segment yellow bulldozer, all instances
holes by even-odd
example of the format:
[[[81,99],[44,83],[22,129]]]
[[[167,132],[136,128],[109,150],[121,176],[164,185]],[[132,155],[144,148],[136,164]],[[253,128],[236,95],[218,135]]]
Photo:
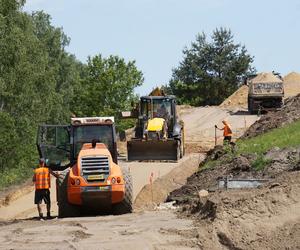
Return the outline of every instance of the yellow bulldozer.
[[[176,100],[175,96],[167,95],[159,88],[155,88],[148,96],[142,96],[137,109],[133,112],[124,112],[123,117],[137,118],[134,134],[134,136],[131,140],[127,142],[127,158],[129,161],[136,160],[171,160],[178,161],[184,154],[184,126],[183,122],[178,120],[176,109]]]

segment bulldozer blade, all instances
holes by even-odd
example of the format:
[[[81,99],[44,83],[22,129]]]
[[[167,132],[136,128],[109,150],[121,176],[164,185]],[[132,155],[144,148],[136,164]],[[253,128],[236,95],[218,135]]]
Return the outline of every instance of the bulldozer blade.
[[[143,140],[133,140],[127,142],[127,157],[129,161],[138,160],[172,160],[177,161],[179,157],[178,156],[178,152],[179,144],[177,140],[147,140],[149,141]]]

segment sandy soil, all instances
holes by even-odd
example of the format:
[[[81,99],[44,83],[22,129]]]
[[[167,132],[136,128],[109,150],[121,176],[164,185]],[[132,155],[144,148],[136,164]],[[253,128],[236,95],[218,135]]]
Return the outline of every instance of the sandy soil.
[[[153,209],[159,204],[164,202],[171,191],[180,187],[186,183],[187,178],[197,171],[199,164],[205,159],[205,154],[194,154],[189,155],[183,159],[180,165],[174,168],[166,175],[159,178],[152,183],[145,185],[142,189],[138,194],[135,200],[135,209],[138,210]]]
[[[248,108],[248,93],[249,87],[246,85],[242,85],[239,89],[235,91],[232,95],[225,99],[220,106],[220,107],[227,108],[234,108],[238,107],[246,109]]]
[[[173,211],[159,211],[137,212],[131,214],[119,216],[103,216],[88,218],[57,219],[45,221],[36,221],[37,212],[33,202],[33,192],[29,192],[11,202],[6,206],[0,207],[0,249],[33,249],[37,248],[54,249],[80,249],[88,247],[92,249],[126,249],[130,248],[137,249],[184,249],[199,248],[196,232],[191,221],[183,219],[177,219]],[[231,123],[235,138],[256,120],[257,116],[251,116],[243,111],[230,112],[216,107],[198,108],[184,107],[181,111],[181,115],[185,123],[185,129],[187,145],[187,154],[179,163],[167,162],[130,162],[120,161],[121,167],[130,169],[133,176],[133,185],[134,197],[138,197],[135,204],[148,204],[151,196],[149,189],[150,176],[153,172],[153,186],[155,191],[154,202],[161,202],[173,188],[177,188],[184,184],[186,177],[192,174],[196,170],[204,154],[198,154],[214,146],[214,124],[221,126],[221,121],[225,118]],[[52,215],[57,214],[55,191],[55,185],[52,185],[51,195],[52,199]],[[222,133],[218,131],[218,143],[222,143]],[[190,155],[191,152],[199,155]]]
[[[199,244],[201,249],[231,249],[235,250],[242,249],[300,249],[300,183],[299,185],[300,171],[296,172],[287,172],[282,175],[271,183],[263,187],[257,189],[231,190],[221,190],[214,193],[210,193],[208,197],[193,204],[186,210],[193,209],[192,217],[198,221],[197,228]]]
[[[32,203],[34,203],[34,187],[32,183],[30,187],[29,185],[27,190],[23,190],[24,192],[22,196],[21,196],[17,199],[9,201],[9,204],[5,206],[1,206],[0,209],[0,220],[5,220],[20,219],[31,218],[35,216],[37,216],[37,211],[36,206]],[[53,215],[57,215],[56,196],[56,195],[55,181],[53,177],[51,181],[52,182],[51,189],[50,189],[52,205],[51,211]],[[45,210],[45,206],[43,205],[44,206],[44,210]]]
[[[171,192],[168,198],[169,201],[176,201],[182,208],[178,215],[191,218],[197,221],[198,242],[201,249],[300,249],[300,145],[287,148],[275,147],[265,152],[264,157],[268,161],[263,168],[254,168],[253,163],[257,158],[257,154],[245,153],[238,155],[231,155],[223,148],[218,146],[207,153],[206,162],[210,161],[211,167],[201,169],[188,178],[187,183],[180,188]],[[281,126],[299,119],[299,96],[291,98],[282,111],[266,114],[248,130],[252,133],[245,132],[250,136],[256,136],[277,126]],[[258,188],[230,189],[218,187],[218,181],[226,177],[237,180],[243,180],[264,179],[264,184]]]
[[[185,122],[186,140],[186,146],[188,152],[204,152],[210,149],[214,146],[215,140],[215,130],[214,125],[218,125],[219,128],[222,128],[222,120],[227,120],[232,127],[233,135],[233,139],[235,139],[242,135],[246,129],[259,118],[255,115],[249,115],[247,111],[243,110],[236,109],[235,111],[229,111],[229,110],[217,107],[197,107],[199,108],[188,109],[182,114],[182,118]],[[217,143],[222,145],[223,136],[221,131],[217,130]]]
[[[167,174],[171,171],[176,168],[180,168],[181,169],[183,163],[189,160],[189,159],[188,155],[178,162],[128,162],[124,161],[120,162],[120,165],[125,168],[128,168],[131,173],[133,177],[133,194],[134,200],[140,192],[144,186],[150,183],[150,178],[152,175],[152,180],[153,182],[157,179],[162,177]]]
[[[286,99],[288,97],[294,96],[300,93],[300,74],[296,72],[291,72],[285,76],[284,79],[284,87],[285,95]]]
[[[49,221],[21,220],[3,223],[1,224],[0,239],[0,249],[74,249],[176,249],[197,249],[197,241],[193,224],[191,220],[178,219],[174,213],[167,211],[151,212],[145,212],[116,216],[87,217],[77,218],[56,219]]]

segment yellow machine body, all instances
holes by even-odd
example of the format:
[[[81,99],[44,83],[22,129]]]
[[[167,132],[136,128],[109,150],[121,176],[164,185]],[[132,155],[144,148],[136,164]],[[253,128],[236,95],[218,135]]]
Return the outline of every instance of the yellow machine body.
[[[152,131],[162,131],[163,129],[164,124],[165,120],[166,119],[160,118],[152,118],[154,119],[149,119],[148,122],[147,126],[147,130],[151,132]]]

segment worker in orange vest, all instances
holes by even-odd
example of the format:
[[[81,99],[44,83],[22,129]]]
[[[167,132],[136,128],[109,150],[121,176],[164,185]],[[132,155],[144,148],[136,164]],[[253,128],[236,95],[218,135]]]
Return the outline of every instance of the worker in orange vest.
[[[232,132],[231,128],[229,124],[226,120],[224,120],[221,122],[225,125],[224,126],[223,128],[218,128],[216,124],[215,127],[216,128],[220,130],[223,130],[223,137],[224,135],[223,143],[224,145],[232,143],[231,142],[232,136]]]
[[[42,157],[39,161],[39,166],[35,169],[33,177],[33,181],[35,184],[35,194],[34,203],[37,204],[38,213],[41,220],[43,219],[43,215],[41,205],[43,199],[47,207],[47,218],[49,219],[51,218],[50,211],[51,207],[50,190],[51,184],[50,177],[50,173],[58,179],[59,175],[55,173],[46,166],[45,161]]]

